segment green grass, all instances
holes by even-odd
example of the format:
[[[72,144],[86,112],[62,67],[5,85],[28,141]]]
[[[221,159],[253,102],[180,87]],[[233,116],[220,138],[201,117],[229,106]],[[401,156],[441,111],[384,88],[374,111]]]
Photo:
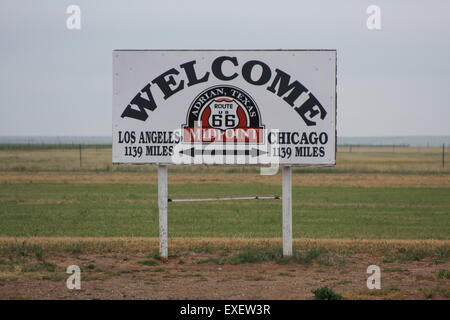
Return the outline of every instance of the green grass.
[[[438,259],[434,261],[447,261],[449,254],[449,249],[444,247],[439,247],[433,252],[429,250],[414,248],[400,248],[395,251],[389,250],[385,254],[383,261],[385,263],[389,263],[397,261],[398,262],[403,262],[420,261],[427,257],[434,257]]]
[[[390,287],[381,289],[366,290],[365,293],[366,294],[370,296],[383,296],[391,294],[396,292],[400,292],[401,290],[398,288],[393,287]]]
[[[450,279],[450,270],[446,270],[442,269],[444,270],[439,270],[437,273],[437,277],[440,279]]]
[[[158,236],[157,185],[149,185],[34,183],[30,184],[0,184],[0,236]],[[293,187],[293,237],[322,238],[397,239],[450,239],[450,201],[449,190],[445,188],[377,188],[341,187]],[[279,237],[281,233],[281,200],[250,200],[250,201],[191,203],[169,203],[169,236],[174,237]],[[256,194],[280,194],[280,186],[267,184],[253,185],[249,184],[231,185],[194,184],[190,185],[169,185],[170,197],[188,197],[229,196]]]
[[[51,272],[55,272],[56,270],[56,265],[52,263],[46,262],[40,262],[35,264],[27,265],[23,266],[22,269],[23,272],[40,272],[44,271]]]
[[[383,271],[386,272],[390,272],[406,274],[410,274],[410,271],[408,269],[398,268],[384,268]]]
[[[213,260],[207,261],[202,260],[200,263],[207,262],[211,262],[219,264],[223,264],[227,262],[235,265],[249,263],[273,261],[278,264],[300,263],[305,264],[310,264],[315,261],[317,261],[321,264],[331,265],[331,260],[325,249],[312,249],[305,251],[294,251],[292,257],[284,257],[280,248],[256,248],[248,247],[243,251],[231,257],[218,259],[217,261]]]
[[[423,293],[424,297],[427,299],[444,298],[449,299],[450,297],[450,289],[441,287],[437,286],[439,287],[431,288],[419,288],[419,291]]]
[[[138,261],[138,263],[144,265],[149,266],[153,266],[161,264],[159,263],[161,262],[151,259],[152,260],[148,259],[144,259],[146,260],[142,260]]]

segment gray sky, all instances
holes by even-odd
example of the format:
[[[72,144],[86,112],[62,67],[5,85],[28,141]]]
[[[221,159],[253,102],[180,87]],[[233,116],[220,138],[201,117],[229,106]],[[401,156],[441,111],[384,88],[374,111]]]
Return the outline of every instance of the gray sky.
[[[0,135],[111,135],[111,98],[112,92],[111,49],[235,49],[292,48],[299,49],[336,48],[338,53],[338,136],[419,135],[450,135],[450,0],[420,1],[416,0],[286,1],[238,0],[225,1],[203,0],[176,1],[60,0],[0,0]],[[67,30],[66,25],[66,9],[72,3],[81,7],[81,30]],[[381,30],[368,31],[366,9],[371,3],[381,7]]]

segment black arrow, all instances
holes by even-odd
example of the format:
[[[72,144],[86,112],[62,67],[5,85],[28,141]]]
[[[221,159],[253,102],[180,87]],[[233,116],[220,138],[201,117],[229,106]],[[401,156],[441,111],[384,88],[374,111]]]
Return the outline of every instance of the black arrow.
[[[242,155],[250,155],[251,157],[255,157],[269,153],[267,151],[261,150],[257,148],[246,149],[242,150],[238,150],[216,149],[211,150],[203,149],[196,149],[195,147],[191,147],[191,148],[183,150],[180,151],[180,154],[184,154],[193,157],[197,155],[203,155],[206,153],[209,155],[213,156],[218,155],[235,155],[233,156]]]

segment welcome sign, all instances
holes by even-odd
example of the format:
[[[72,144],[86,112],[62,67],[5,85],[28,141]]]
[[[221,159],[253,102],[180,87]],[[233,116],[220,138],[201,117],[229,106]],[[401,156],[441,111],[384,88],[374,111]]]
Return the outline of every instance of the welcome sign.
[[[113,163],[204,164],[253,164],[310,165],[334,165],[336,152],[336,50],[330,50],[151,50],[114,50],[113,58]]]

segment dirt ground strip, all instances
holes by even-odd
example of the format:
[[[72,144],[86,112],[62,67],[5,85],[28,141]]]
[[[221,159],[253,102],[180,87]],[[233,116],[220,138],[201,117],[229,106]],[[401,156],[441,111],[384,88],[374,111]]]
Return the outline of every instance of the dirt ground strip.
[[[383,173],[384,174],[368,173],[349,174],[305,173],[293,175],[293,184],[303,186],[348,186],[371,187],[404,187],[408,186],[413,187],[450,187],[450,174],[440,174],[420,175],[412,174],[408,175]],[[0,175],[0,183],[79,183],[83,184],[87,183],[106,184],[110,183],[133,184],[156,184],[157,180],[156,173],[128,172],[101,172],[97,173],[87,172],[38,172],[34,173],[24,172],[2,172]],[[191,174],[171,173],[169,177],[170,184],[186,184],[186,181],[198,184],[218,184],[255,183],[276,184],[280,183],[280,175],[266,176],[262,176],[256,173],[254,174],[229,173],[225,174],[203,173],[201,175]]]
[[[261,259],[261,253],[268,252],[267,248],[278,244],[281,239],[263,239],[255,240],[233,239],[174,239],[171,243],[171,255],[167,262],[157,259],[157,239],[140,238],[80,239],[58,238],[15,239],[0,238],[0,299],[314,299],[313,290],[327,286],[347,299],[450,299],[450,262],[448,258],[450,241],[439,241],[313,240],[295,240],[295,248],[302,248],[303,258],[295,261],[286,261],[282,259]],[[81,269],[81,290],[68,290],[65,282],[69,276],[65,271],[69,265],[78,265]],[[369,276],[367,269],[369,265],[378,265],[381,269],[381,290],[368,290],[366,283]],[[313,259],[305,258],[315,249],[323,248]],[[430,253],[440,251],[439,257]]]

